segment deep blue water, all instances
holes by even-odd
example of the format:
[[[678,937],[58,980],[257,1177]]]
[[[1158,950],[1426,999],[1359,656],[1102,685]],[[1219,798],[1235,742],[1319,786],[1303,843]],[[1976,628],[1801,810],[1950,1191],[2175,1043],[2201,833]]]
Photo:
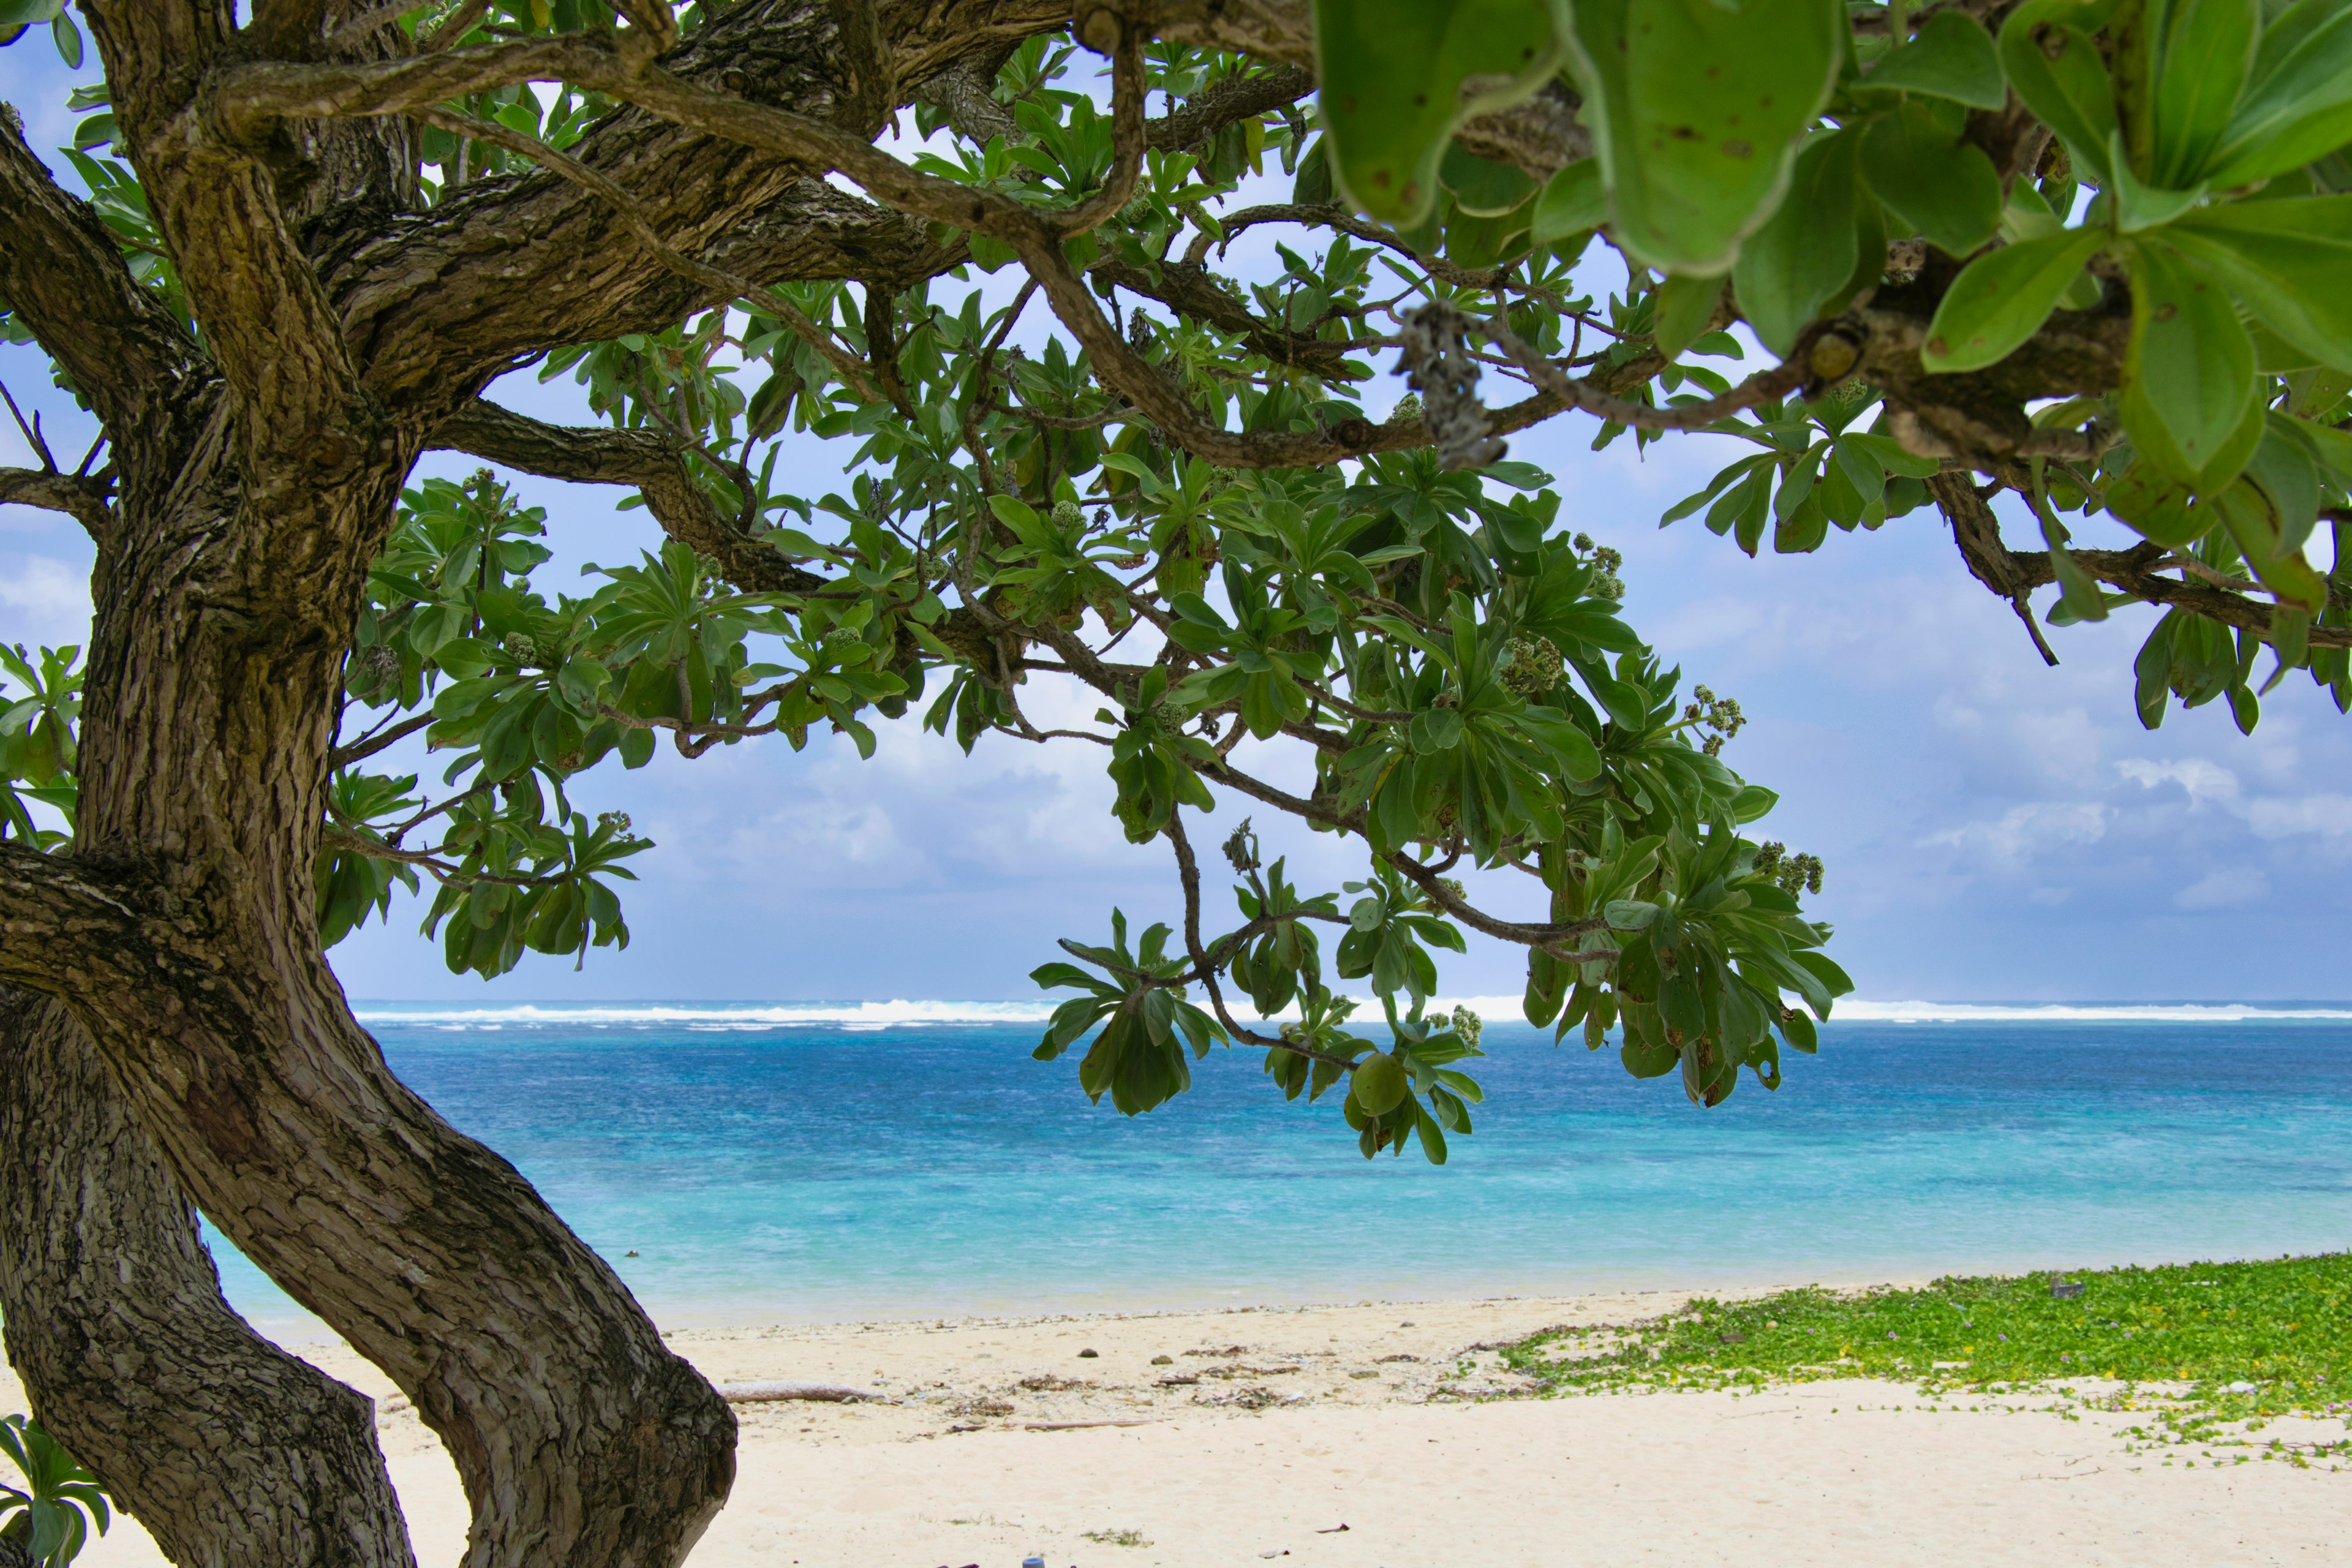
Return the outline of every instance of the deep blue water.
[[[1817,1058],[1792,1058],[1779,1094],[1748,1084],[1712,1112],[1688,1105],[1675,1079],[1634,1082],[1609,1049],[1557,1048],[1522,1026],[1489,1026],[1475,1136],[1454,1140],[1451,1164],[1359,1156],[1335,1102],[1286,1104],[1261,1073],[1257,1052],[1219,1052],[1197,1067],[1194,1092],[1140,1120],[1088,1104],[1075,1086],[1075,1060],[1032,1062],[1038,1025],[961,1022],[878,1028],[764,1022],[759,1013],[430,1016],[430,1009],[364,1009],[397,1071],[452,1120],[511,1159],[665,1323],[1566,1291],[1601,1288],[1867,1279],[1919,1273],[2264,1255],[2352,1247],[2352,1016],[2201,1021],[1833,1022]],[[302,1328],[300,1311],[215,1237],[231,1298],[267,1329]]]

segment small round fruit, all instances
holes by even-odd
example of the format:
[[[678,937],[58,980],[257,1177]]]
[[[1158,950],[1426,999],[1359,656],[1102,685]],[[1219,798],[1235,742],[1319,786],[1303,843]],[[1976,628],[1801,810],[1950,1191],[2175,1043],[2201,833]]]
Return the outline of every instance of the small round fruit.
[[[1376,1051],[1357,1063],[1353,1075],[1350,1095],[1368,1111],[1376,1116],[1387,1114],[1402,1101],[1409,1091],[1409,1079],[1405,1067],[1393,1056]]]

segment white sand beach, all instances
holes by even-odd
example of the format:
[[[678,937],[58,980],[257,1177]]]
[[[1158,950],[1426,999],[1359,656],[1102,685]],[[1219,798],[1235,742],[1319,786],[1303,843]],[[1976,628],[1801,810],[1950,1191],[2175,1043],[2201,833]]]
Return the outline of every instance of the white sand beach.
[[[721,1384],[797,1379],[863,1389],[868,1403],[745,1403],[734,1497],[692,1558],[708,1568],[1012,1568],[1034,1552],[1054,1568],[1150,1568],[1282,1561],[1353,1568],[1732,1564],[2273,1564],[2341,1562],[2352,1513],[2352,1473],[2234,1459],[2242,1450],[2130,1452],[2117,1431],[2138,1416],[2048,1407],[2048,1396],[1926,1402],[1915,1388],[1861,1381],[1823,1382],[1749,1394],[1664,1393],[1480,1402],[1511,1384],[1488,1346],[1552,1325],[1623,1322],[1673,1310],[1681,1297],[1646,1293],[1538,1300],[679,1331],[671,1342]],[[377,1399],[383,1442],[425,1564],[456,1561],[467,1518],[456,1476],[436,1443],[381,1375],[338,1345],[295,1348]],[[93,1568],[142,1568],[163,1559],[128,1521],[80,1560]],[[24,1408],[14,1381],[0,1384],[0,1406]]]

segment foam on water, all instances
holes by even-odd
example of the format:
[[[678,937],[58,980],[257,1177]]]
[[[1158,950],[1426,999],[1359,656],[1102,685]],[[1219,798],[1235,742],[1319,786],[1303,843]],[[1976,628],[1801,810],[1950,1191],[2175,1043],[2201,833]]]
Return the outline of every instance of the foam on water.
[[[982,1024],[1040,1024],[1049,1017],[1059,998],[1022,1001],[921,1000],[740,1003],[524,1003],[490,1006],[365,1001],[353,1004],[356,1016],[365,1025],[488,1030],[516,1026],[674,1026],[694,1031],[751,1030],[820,1026],[855,1029]],[[2352,1005],[2334,1003],[1983,1003],[1846,999],[1837,1004],[1834,1017],[1845,1023],[2102,1023],[2201,1025],[2231,1023],[2352,1021]],[[1516,994],[1438,998],[1429,1007],[1433,1014],[1465,1005],[1491,1023],[1515,1023],[1520,1018],[1521,998]],[[1370,999],[1360,999],[1356,1018],[1363,1026],[1377,1026],[1381,1009]],[[1296,1018],[1294,1008],[1269,1016],[1267,1022]]]

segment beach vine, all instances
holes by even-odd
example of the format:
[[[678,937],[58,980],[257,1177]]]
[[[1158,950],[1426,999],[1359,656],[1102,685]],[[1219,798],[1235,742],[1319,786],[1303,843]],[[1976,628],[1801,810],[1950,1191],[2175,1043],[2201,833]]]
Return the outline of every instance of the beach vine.
[[[1520,1379],[1518,1392],[1545,1397],[1633,1390],[1744,1391],[1836,1380],[1869,1379],[1914,1385],[1923,1399],[2036,1397],[2041,1408],[2143,1413],[2146,1419],[2122,1429],[2128,1442],[2159,1447],[2222,1447],[2295,1464],[2352,1461],[2352,1253],[2276,1259],[1942,1279],[1922,1287],[1841,1291],[1811,1287],[1749,1297],[1696,1297],[1677,1311],[1646,1322],[1543,1331],[1502,1349],[1501,1365]],[[2332,1424],[2348,1436],[2328,1437],[2323,1426],[2290,1439],[2263,1434],[2287,1416]]]

